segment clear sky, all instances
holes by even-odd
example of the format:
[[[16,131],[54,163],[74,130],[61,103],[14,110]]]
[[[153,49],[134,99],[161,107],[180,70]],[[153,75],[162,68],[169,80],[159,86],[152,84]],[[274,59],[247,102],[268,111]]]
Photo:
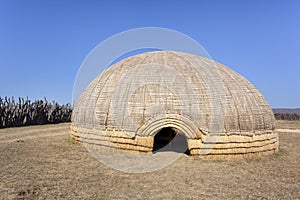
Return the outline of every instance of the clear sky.
[[[47,97],[50,101],[54,100],[63,103],[71,102],[73,85],[77,71],[88,53],[102,41],[115,34],[129,29],[141,27],[162,27],[176,30],[193,38],[205,48],[213,59],[231,68],[241,74],[253,83],[264,95],[272,107],[300,107],[300,1],[296,0],[277,1],[273,0],[235,0],[191,0],[187,1],[165,0],[132,0],[106,1],[52,0],[46,1],[34,0],[0,0],[0,71],[1,77],[0,96],[21,96],[33,99]]]

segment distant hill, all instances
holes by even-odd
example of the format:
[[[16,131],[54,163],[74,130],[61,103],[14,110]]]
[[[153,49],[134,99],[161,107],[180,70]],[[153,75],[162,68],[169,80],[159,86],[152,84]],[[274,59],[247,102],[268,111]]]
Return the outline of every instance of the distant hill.
[[[275,115],[276,114],[295,114],[300,115],[300,108],[291,109],[285,108],[275,108],[273,109],[272,109]]]

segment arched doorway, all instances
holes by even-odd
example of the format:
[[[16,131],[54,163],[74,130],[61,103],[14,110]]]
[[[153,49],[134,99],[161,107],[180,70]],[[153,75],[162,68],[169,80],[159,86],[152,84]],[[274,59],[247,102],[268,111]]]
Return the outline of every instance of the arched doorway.
[[[153,151],[151,152],[156,153],[160,151],[171,151],[180,153],[184,153],[188,155],[190,155],[190,153],[189,151],[186,137],[178,132],[173,128],[169,127],[164,127],[166,128],[163,128],[154,136]]]

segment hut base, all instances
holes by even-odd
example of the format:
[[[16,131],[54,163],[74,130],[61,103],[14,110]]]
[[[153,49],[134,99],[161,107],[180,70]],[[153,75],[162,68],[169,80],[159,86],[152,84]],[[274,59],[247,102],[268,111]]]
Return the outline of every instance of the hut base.
[[[272,154],[278,151],[279,146],[278,133],[269,131],[264,133],[252,134],[247,135],[243,134],[233,134],[229,135],[227,134],[219,135],[217,140],[213,142],[206,142],[205,137],[201,139],[187,139],[188,149],[192,157],[199,157],[205,159],[234,159],[249,158]],[[137,136],[132,137],[133,133],[117,131],[104,131],[93,129],[83,128],[79,128],[72,126],[71,131],[71,137],[76,141],[85,145],[89,148],[96,149],[100,151],[110,151],[112,152],[122,150],[120,151],[144,154],[149,154],[153,152],[154,136],[149,136],[145,137]]]

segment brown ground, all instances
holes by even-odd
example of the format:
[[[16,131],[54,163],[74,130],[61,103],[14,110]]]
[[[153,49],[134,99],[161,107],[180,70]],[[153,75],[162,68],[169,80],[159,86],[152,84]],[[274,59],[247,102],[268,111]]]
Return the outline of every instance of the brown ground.
[[[195,160],[187,156],[183,156],[173,164],[161,170],[150,173],[140,174],[133,174],[116,171],[102,164],[89,154],[84,147],[74,143],[69,139],[68,132],[69,124],[35,126],[18,128],[0,129],[0,199],[300,199],[300,170],[299,166],[300,150],[300,122],[279,122],[279,128],[295,130],[290,132],[281,129],[280,138],[280,150],[278,154],[255,159],[228,161],[209,161]]]

